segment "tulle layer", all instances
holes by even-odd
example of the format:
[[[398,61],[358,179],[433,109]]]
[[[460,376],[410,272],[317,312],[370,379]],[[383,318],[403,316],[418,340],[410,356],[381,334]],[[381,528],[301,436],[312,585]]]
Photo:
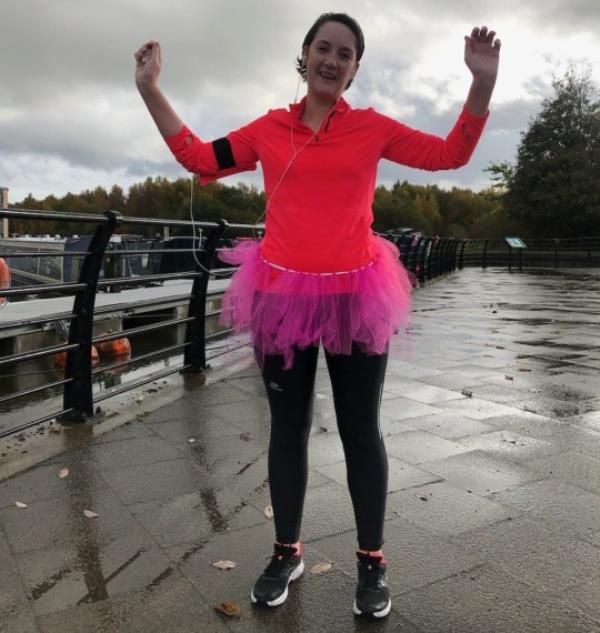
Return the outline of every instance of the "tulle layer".
[[[373,262],[352,272],[323,274],[298,272],[278,268],[263,260],[259,240],[242,241],[233,248],[220,250],[219,259],[231,264],[239,265],[223,297],[221,323],[233,328],[236,333],[249,332],[261,365],[265,355],[278,354],[283,355],[285,369],[292,368],[295,347],[303,349],[321,342],[326,350],[333,354],[350,354],[354,341],[364,353],[383,354],[393,334],[407,322],[410,310],[411,284],[407,273],[399,260],[398,249],[389,241],[375,236]]]

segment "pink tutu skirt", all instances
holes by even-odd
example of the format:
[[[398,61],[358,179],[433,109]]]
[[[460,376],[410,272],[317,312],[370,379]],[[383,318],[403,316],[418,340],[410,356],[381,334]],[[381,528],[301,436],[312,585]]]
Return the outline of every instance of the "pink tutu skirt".
[[[400,262],[398,249],[390,241],[374,236],[374,256],[371,263],[356,270],[340,273],[311,273],[288,270],[265,261],[261,253],[261,242],[257,240],[242,240],[233,248],[219,250],[219,257],[222,261],[239,266],[224,294],[220,322],[238,333],[249,332],[261,367],[265,355],[283,355],[285,370],[292,367],[295,347],[302,349],[321,343],[330,354],[351,354],[352,346],[355,342],[363,352],[377,354],[386,353],[389,340],[400,327],[406,325],[409,317],[411,284],[408,274]]]

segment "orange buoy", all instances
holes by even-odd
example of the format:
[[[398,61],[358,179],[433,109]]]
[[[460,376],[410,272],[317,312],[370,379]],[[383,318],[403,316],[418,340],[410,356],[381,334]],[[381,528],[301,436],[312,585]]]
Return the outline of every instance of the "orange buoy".
[[[2,258],[0,258],[0,288],[9,288],[11,280],[10,270],[6,261]],[[0,296],[0,304],[3,304],[7,302],[6,297]]]
[[[64,370],[66,365],[67,351],[57,352],[59,353],[54,354],[54,364],[56,369]],[[92,366],[95,366],[99,364],[99,355],[96,346],[92,345],[91,352],[91,358]]]
[[[113,358],[118,357],[131,357],[131,344],[128,338],[123,337],[110,341],[100,342],[96,344],[99,354],[102,356]]]

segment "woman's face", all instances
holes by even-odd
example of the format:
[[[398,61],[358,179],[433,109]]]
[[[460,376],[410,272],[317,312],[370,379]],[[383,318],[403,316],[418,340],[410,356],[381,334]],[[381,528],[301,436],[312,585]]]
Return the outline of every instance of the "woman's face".
[[[323,24],[318,30],[310,46],[302,51],[306,68],[306,77],[309,94],[329,100],[337,100],[341,95],[358,69],[356,42],[355,34],[345,25],[334,21],[330,21]]]

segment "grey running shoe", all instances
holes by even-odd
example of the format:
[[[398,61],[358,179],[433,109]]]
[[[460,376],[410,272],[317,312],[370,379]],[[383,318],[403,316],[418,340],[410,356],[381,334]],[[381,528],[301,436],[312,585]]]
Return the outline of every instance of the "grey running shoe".
[[[304,563],[302,558],[303,548],[302,542],[299,548],[287,545],[281,545],[275,542],[273,555],[271,561],[254,585],[251,595],[252,603],[272,607],[278,606],[284,603],[288,596],[288,584],[300,577],[304,570]]]
[[[371,616],[377,618],[387,617],[391,609],[391,602],[387,578],[387,567],[386,562],[382,557],[374,556],[357,552],[358,582],[355,600],[353,606],[353,612],[357,615]]]

